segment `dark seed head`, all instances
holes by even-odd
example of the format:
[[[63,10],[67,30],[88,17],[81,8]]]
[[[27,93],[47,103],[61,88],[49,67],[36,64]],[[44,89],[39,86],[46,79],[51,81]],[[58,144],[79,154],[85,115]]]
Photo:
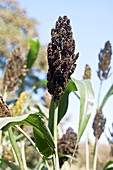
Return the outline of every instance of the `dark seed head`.
[[[48,44],[47,55],[49,67],[47,75],[47,79],[48,81],[47,86],[49,93],[53,96],[55,100],[59,100],[63,94],[68,81],[68,80],[73,72],[74,72],[76,64],[75,64],[78,57],[78,53],[77,55],[74,54],[75,48],[75,42],[72,36],[71,26],[70,25],[70,20],[66,17],[68,16],[61,17],[61,15],[58,19],[58,20],[55,25],[55,30],[54,27],[51,31],[51,37],[52,35],[51,42],[51,43]]]

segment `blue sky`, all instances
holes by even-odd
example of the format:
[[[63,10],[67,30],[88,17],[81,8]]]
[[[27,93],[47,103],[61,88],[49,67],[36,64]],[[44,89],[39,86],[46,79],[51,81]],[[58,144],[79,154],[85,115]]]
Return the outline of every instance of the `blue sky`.
[[[50,40],[50,34],[51,28],[53,28],[58,17],[59,16],[67,15],[70,19],[76,45],[76,52],[80,52],[80,56],[77,62],[77,67],[74,75],[75,75],[76,79],[82,79],[83,74],[85,66],[85,64],[89,64],[92,68],[92,82],[95,93],[95,97],[96,99],[98,94],[99,84],[99,80],[97,76],[96,71],[98,68],[98,54],[101,48],[104,48],[104,44],[108,39],[113,47],[113,1],[111,0],[74,0],[59,0],[55,1],[51,0],[24,0],[17,0],[20,4],[20,6],[26,10],[28,14],[28,16],[37,20],[39,24],[38,28],[40,43],[44,45],[48,44]],[[113,120],[113,110],[112,106],[113,100],[112,96],[107,103],[103,111],[107,119],[106,127],[110,127]],[[74,100],[72,106],[69,110],[73,117],[71,120],[71,124],[76,130],[77,126],[76,119],[78,119],[78,116],[75,116],[77,109],[74,113],[74,106],[77,107],[78,101],[74,102]],[[109,79],[104,82],[102,91],[101,100],[113,82],[113,74]],[[105,139],[103,134],[101,141],[105,140]],[[91,117],[93,117],[95,113],[95,106],[94,108],[94,112]],[[110,65],[113,67],[113,59]],[[111,72],[113,72],[113,68],[112,67]],[[95,99],[95,104],[97,100]]]

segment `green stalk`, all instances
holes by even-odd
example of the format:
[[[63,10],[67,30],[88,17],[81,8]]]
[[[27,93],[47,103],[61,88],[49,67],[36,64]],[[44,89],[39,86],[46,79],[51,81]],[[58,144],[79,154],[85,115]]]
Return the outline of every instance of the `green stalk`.
[[[45,164],[48,169],[49,170],[50,169],[48,164],[46,160],[45,162],[45,159],[44,159],[42,154],[41,154],[39,150],[36,146],[35,142],[29,137],[27,133],[22,130],[18,125],[15,125],[16,128],[29,140],[34,148],[35,148],[38,154]]]
[[[2,131],[0,129],[0,160],[2,157],[2,148],[3,150],[2,145]]]
[[[57,130],[59,129],[57,129],[58,115],[58,107],[56,107],[54,114],[54,136],[55,150],[55,163],[54,161],[55,166],[55,170],[59,170],[59,161],[58,157],[57,144]]]
[[[9,138],[13,148],[15,154],[20,168],[20,170],[24,170],[23,164],[21,158],[18,147],[17,146],[14,136],[13,131],[12,133],[12,128],[11,126],[8,130]]]
[[[100,84],[98,96],[97,105],[97,109],[99,106],[100,99],[102,86],[103,81],[101,79]]]
[[[24,83],[25,77],[22,77],[20,81],[20,83],[18,93],[18,98],[22,92],[24,88]]]
[[[23,162],[24,170],[25,170],[29,169],[27,167],[25,155],[25,143],[24,139],[21,143],[21,153]]]
[[[88,140],[88,136],[87,134],[86,145],[86,170],[89,170],[89,151]]]
[[[96,170],[97,163],[98,149],[98,140],[99,139],[95,138],[95,142],[94,153],[93,166],[93,170]],[[102,86],[103,81],[101,79],[100,84],[98,96],[97,104],[97,108],[98,110],[100,99]]]
[[[94,159],[93,166],[93,170],[96,170],[97,162],[98,150],[98,139],[96,137],[95,141],[94,152]]]

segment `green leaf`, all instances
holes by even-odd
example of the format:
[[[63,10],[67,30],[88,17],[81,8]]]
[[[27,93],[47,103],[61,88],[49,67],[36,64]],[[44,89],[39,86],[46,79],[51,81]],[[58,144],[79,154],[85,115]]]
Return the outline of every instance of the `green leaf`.
[[[59,152],[58,155],[59,159],[60,158],[66,157],[72,160],[76,160],[78,159],[73,156],[65,154]]]
[[[58,105],[56,103],[53,98],[52,98],[49,111],[49,121],[48,126],[52,134],[53,134],[54,131],[53,127],[54,129],[54,113],[57,106],[58,106],[58,124],[62,118],[63,118],[67,111],[68,107],[68,99],[70,92],[78,90],[77,89],[75,85],[72,80],[69,80],[66,88],[65,89],[64,93],[59,102]]]
[[[70,92],[71,91],[65,91],[65,92],[62,97],[59,103],[58,110],[58,124],[65,115],[67,111],[68,107],[69,100],[68,100]]]
[[[4,159],[0,159],[1,163],[2,161],[1,168],[5,165],[5,169],[7,167],[9,167],[13,170],[20,170],[19,166],[18,166],[13,163],[8,161],[9,160]]]
[[[53,147],[52,149],[50,145],[49,147],[50,144],[44,141],[46,140],[46,139],[44,135],[38,130],[34,128],[33,127],[34,139],[35,139],[35,143],[42,155],[44,155],[45,158],[47,158],[52,155],[53,155],[53,150],[54,152]]]
[[[29,42],[30,47],[27,57],[27,68],[30,69],[34,63],[37,58],[39,50],[39,45],[40,47],[39,42],[38,40],[31,39]]]
[[[47,113],[48,115],[47,108],[46,107],[40,104],[36,105],[38,104],[35,104],[34,107],[35,108],[39,111],[40,116],[41,116],[45,119],[47,119]]]
[[[56,104],[53,98],[52,97],[51,102],[49,110],[49,117],[48,126],[53,136],[54,128],[54,113],[56,108]]]
[[[67,111],[68,107],[69,100],[68,100],[70,92],[74,91],[78,90],[77,89],[73,81],[71,80],[69,80],[69,81],[66,88],[64,93],[59,102],[58,111],[58,124],[65,115]]]
[[[104,170],[113,170],[113,160],[109,160],[105,165],[103,169]]]
[[[113,85],[112,85],[105,96],[103,100],[101,105],[99,106],[102,108],[103,108],[109,98],[113,93]]]
[[[24,125],[32,126],[36,131],[37,132],[35,137],[38,141],[38,137],[39,137],[39,141],[43,142],[41,143],[37,141],[37,147],[38,147],[40,152],[44,154],[45,157],[50,156],[54,150],[55,145],[54,144],[52,136],[48,128],[45,124],[44,120],[43,119],[38,113],[33,113],[35,114],[28,114],[20,116],[12,117],[8,117],[0,118],[0,129],[5,130],[7,130],[10,126],[17,125],[26,124]],[[49,149],[45,151],[45,147],[44,149],[42,146],[47,146],[48,148]],[[41,144],[41,147],[40,146]]]
[[[81,81],[75,80],[73,77],[72,80],[75,84],[77,88],[80,95],[80,107],[79,122],[78,133],[78,137],[77,142],[79,142],[84,132],[89,120],[91,114],[92,106],[93,108],[94,98],[94,92],[92,88],[92,86],[90,80],[83,80]]]
[[[41,86],[45,86],[47,84],[47,80],[40,80],[42,81],[38,81],[33,88],[33,92],[34,91]]]

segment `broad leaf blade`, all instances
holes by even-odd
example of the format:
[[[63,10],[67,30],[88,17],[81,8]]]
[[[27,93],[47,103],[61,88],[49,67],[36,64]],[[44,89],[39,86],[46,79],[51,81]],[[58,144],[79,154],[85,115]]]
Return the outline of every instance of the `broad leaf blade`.
[[[31,39],[29,42],[30,47],[27,57],[27,68],[29,68],[30,69],[34,63],[37,58],[39,50],[39,45],[40,47],[39,42],[38,40]]]
[[[54,113],[56,108],[56,104],[53,98],[52,97],[49,111],[49,119],[48,126],[52,134],[54,133],[54,128],[53,130],[54,126]]]
[[[47,126],[46,126],[44,121],[42,117],[37,113],[34,114],[28,114],[20,116],[14,117],[10,117],[0,118],[0,129],[5,130],[7,130],[10,126],[17,125],[25,124],[26,125],[31,126],[38,131],[37,135],[37,139],[38,141],[38,137],[42,139],[42,146],[44,145],[48,146],[47,154],[45,150],[43,153],[43,147],[40,149],[39,147],[40,152],[45,154],[44,156],[46,157],[47,155],[50,156],[49,154],[54,150],[54,144],[52,136]],[[40,144],[39,142],[39,145],[37,145],[38,148]],[[49,149],[49,153],[48,151]]]
[[[58,109],[58,124],[60,121],[65,115],[67,111],[68,107],[68,101],[69,103],[68,99],[70,92],[68,91],[66,91],[63,95],[60,101]]]
[[[113,93],[113,85],[112,85],[105,96],[100,107],[103,108],[109,98]]]
[[[78,140],[77,138],[78,142],[79,142],[82,136],[82,135],[84,132],[89,120],[90,116],[94,101],[94,92],[92,88],[92,86],[90,80],[84,80],[80,81],[76,80],[73,78],[72,79],[76,86],[80,95],[80,109],[79,120],[78,135]]]
[[[26,114],[24,115],[12,117],[4,117],[0,118],[0,129],[5,130],[7,130],[10,126],[15,125],[20,123],[18,122],[21,122],[26,119],[29,115],[30,114]]]
[[[35,128],[33,128],[34,137],[36,146],[37,146],[42,155],[44,155],[46,158],[50,156],[51,155],[53,155],[53,147],[52,149],[49,145],[49,143],[45,142],[46,138],[45,137],[40,131]]]
[[[65,115],[67,111],[68,107],[69,100],[68,100],[70,92],[74,91],[78,90],[77,89],[73,81],[71,80],[70,79],[64,93],[59,102],[58,111],[58,124]]]
[[[81,127],[78,134],[78,139],[77,137],[78,142],[79,142],[84,132],[90,118],[90,115],[92,114],[88,114],[84,119],[83,125]]]

